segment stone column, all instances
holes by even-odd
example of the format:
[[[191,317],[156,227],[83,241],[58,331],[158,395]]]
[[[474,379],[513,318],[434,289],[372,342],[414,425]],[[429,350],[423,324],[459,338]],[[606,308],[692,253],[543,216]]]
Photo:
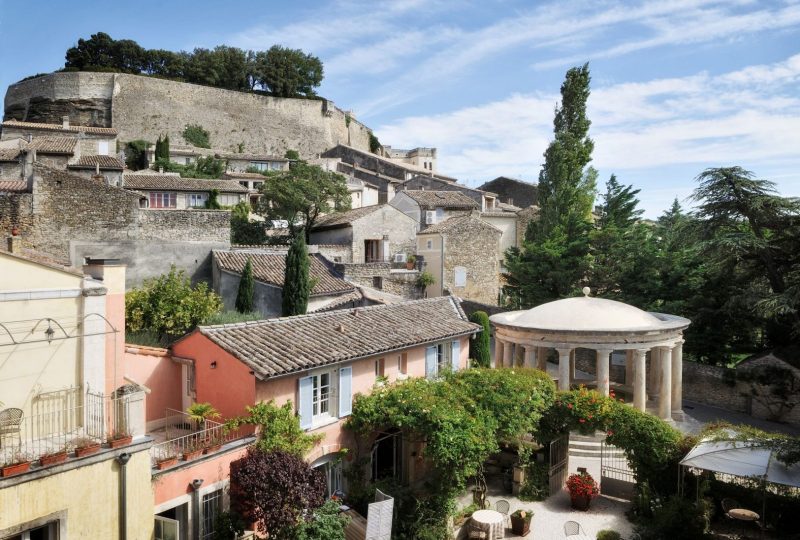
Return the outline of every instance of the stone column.
[[[638,349],[634,351],[633,366],[634,370],[633,399],[635,408],[641,411],[646,411],[646,355],[647,351],[643,349]]]
[[[524,367],[532,368],[536,368],[535,359],[535,348],[531,346],[525,346],[524,348],[525,354]]]
[[[494,367],[502,367],[502,362],[504,351],[504,342],[497,337],[495,337],[494,360]]]
[[[672,416],[671,412],[672,398],[671,392],[672,386],[672,348],[662,348],[661,363],[661,385],[659,399],[659,415],[662,419],[672,421]]]
[[[650,364],[648,372],[648,378],[647,382],[648,388],[648,394],[650,399],[656,401],[658,400],[659,391],[660,369],[660,365],[661,347],[655,347],[650,350]]]
[[[569,379],[571,385],[575,380],[575,368],[576,370],[575,364],[576,352],[573,348],[570,353],[569,362]]]
[[[633,365],[634,351],[630,350],[626,350],[626,356],[625,373],[624,384],[627,386],[632,386],[634,377],[633,374]]]
[[[614,351],[610,349],[596,349],[596,366],[597,390],[604,396],[609,396],[610,380],[610,356]]]
[[[503,348],[502,368],[503,367],[509,368],[514,366],[514,343],[510,342],[505,342]]]
[[[539,369],[546,372],[547,370],[547,359],[548,349],[545,347],[537,347],[536,351],[537,367]]]
[[[559,362],[558,371],[559,375],[558,388],[560,390],[570,390],[570,356],[573,349],[567,348],[568,349],[556,348],[559,355]]]
[[[675,345],[672,351],[672,413],[679,417],[683,417],[682,404],[682,348],[683,340],[679,340]]]

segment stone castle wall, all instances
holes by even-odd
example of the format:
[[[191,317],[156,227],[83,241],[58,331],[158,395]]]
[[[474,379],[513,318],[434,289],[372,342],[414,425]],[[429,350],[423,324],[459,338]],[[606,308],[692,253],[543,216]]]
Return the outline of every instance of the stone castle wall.
[[[143,139],[153,142],[161,135],[168,134],[173,144],[183,144],[182,132],[187,124],[200,124],[210,133],[212,148],[237,152],[239,143],[244,143],[244,152],[283,155],[287,149],[296,149],[305,158],[315,157],[338,144],[344,144],[369,151],[369,129],[354,119],[347,122],[346,113],[327,100],[278,98],[135,75],[111,73],[67,72],[52,74],[16,83],[8,88],[5,99],[4,118],[40,122],[61,123],[61,116],[68,115],[73,125],[112,126],[118,129],[120,142]]]

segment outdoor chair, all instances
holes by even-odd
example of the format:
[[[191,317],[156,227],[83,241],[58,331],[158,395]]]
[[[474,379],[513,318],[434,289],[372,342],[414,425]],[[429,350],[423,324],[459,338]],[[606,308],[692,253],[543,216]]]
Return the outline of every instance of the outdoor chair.
[[[577,536],[585,534],[581,526],[578,522],[572,521],[567,521],[564,525],[564,533],[566,538],[569,538],[573,536]]]
[[[473,523],[471,523],[468,530],[468,540],[488,540],[488,536],[487,532],[483,530]]]
[[[721,506],[726,516],[730,518],[729,514],[728,516],[729,511],[735,508],[739,508],[739,504],[736,500],[729,498],[723,498],[721,502]]]
[[[3,446],[3,442],[7,435],[15,435],[19,440],[20,431],[20,427],[23,415],[23,410],[16,408],[9,408],[4,410],[0,411],[0,446]]]
[[[496,501],[495,506],[496,511],[504,515],[504,521],[508,523],[510,520],[509,512],[510,510],[510,503],[506,500],[500,500]]]

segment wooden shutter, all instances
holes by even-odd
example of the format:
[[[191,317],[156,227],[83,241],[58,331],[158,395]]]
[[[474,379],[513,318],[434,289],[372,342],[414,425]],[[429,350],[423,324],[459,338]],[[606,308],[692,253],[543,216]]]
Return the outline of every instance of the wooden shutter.
[[[298,411],[300,418],[300,424],[301,428],[306,429],[310,428],[312,424],[313,408],[312,400],[313,390],[313,377],[305,377],[299,379],[298,398]]]
[[[460,340],[452,340],[451,357],[451,363],[453,371],[458,371],[460,364]]]
[[[425,363],[425,369],[426,377],[430,379],[435,378],[437,371],[437,346],[431,346],[426,348]]]
[[[350,415],[352,411],[352,367],[344,367],[339,369],[339,407],[338,416],[342,417]]]

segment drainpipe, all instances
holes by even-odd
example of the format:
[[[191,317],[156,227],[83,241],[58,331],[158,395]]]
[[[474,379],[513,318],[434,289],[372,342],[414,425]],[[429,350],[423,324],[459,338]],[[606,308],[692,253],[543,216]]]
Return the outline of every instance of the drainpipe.
[[[120,498],[119,502],[120,510],[120,527],[119,536],[120,540],[127,540],[127,517],[126,513],[127,503],[126,470],[126,466],[131,457],[130,453],[125,452],[119,455],[118,455],[116,459],[120,467]]]
[[[201,507],[200,493],[199,491],[203,483],[203,479],[194,479],[191,484],[193,491],[192,516],[193,522],[193,534],[192,536],[193,540],[199,540],[201,532]]]

